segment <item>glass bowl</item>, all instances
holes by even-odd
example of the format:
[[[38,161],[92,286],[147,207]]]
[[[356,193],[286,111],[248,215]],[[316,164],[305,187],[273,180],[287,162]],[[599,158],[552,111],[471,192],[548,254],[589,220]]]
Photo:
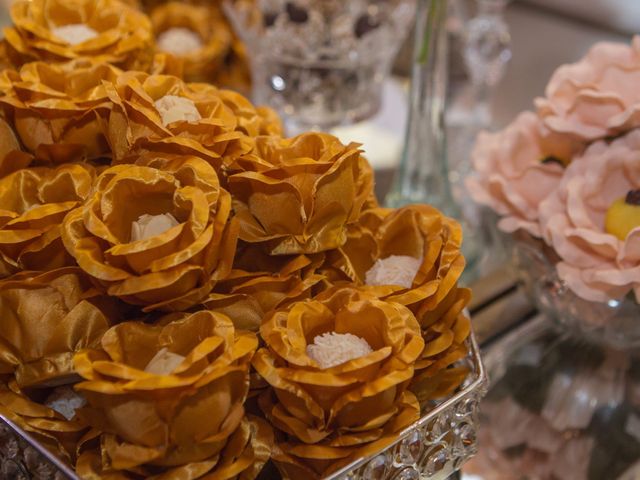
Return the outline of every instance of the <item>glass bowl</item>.
[[[326,130],[337,125],[353,123],[371,117],[380,107],[383,85],[398,49],[409,29],[415,13],[415,0],[227,0],[224,5],[225,11],[238,35],[246,46],[251,65],[254,102],[275,108],[283,117],[290,135],[312,129]]]
[[[577,296],[558,276],[555,266],[559,259],[553,250],[541,240],[519,232],[505,240],[516,275],[530,299],[538,309],[554,319],[563,327],[592,342],[620,349],[631,349],[640,347],[640,307],[630,295],[622,299],[611,299],[605,303],[589,301]]]

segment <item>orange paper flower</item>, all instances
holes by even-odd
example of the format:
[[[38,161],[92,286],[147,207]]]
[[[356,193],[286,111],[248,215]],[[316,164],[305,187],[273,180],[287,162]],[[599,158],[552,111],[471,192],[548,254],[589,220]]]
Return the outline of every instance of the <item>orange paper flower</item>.
[[[216,71],[220,66],[231,44],[231,34],[228,26],[218,9],[212,6],[192,5],[182,2],[168,2],[153,8],[150,14],[151,20],[156,37],[156,49],[175,55],[184,62],[184,79],[189,82],[204,81],[210,81]]]
[[[78,0],[72,4],[63,0],[19,0],[11,7],[11,18],[14,25],[5,30],[5,46],[9,57],[16,67],[32,61],[62,62],[79,58],[90,58],[98,62],[110,63],[116,66],[127,69],[146,69],[151,62],[153,38],[149,19],[142,13],[117,0]]]
[[[217,167],[221,166],[225,158],[233,159],[251,149],[252,143],[241,131],[237,131],[238,121],[233,111],[224,104],[217,88],[207,84],[188,84],[175,77],[162,75],[149,75],[136,72],[127,72],[119,77],[116,83],[110,86],[110,97],[114,104],[108,123],[108,136],[116,162],[128,162],[133,151],[152,145],[152,149],[201,156]]]
[[[81,349],[96,346],[104,333],[118,318],[115,301],[99,294],[92,288],[89,281],[77,267],[70,267],[43,273],[23,272],[0,282],[0,358],[0,373],[14,373],[17,383],[22,387],[55,386],[73,381],[76,377],[72,362],[73,354]]]
[[[137,165],[118,165],[105,170],[97,179],[92,196],[82,206],[68,214],[62,226],[64,245],[80,266],[109,294],[146,309],[181,310],[191,307],[204,298],[217,280],[225,278],[231,269],[237,236],[237,224],[230,218],[231,196],[220,187],[216,173],[210,165],[202,159],[188,156],[151,154],[139,157]]]
[[[412,390],[423,400],[442,397],[458,386],[467,374],[465,368],[447,372],[442,371],[467,355],[468,348],[465,342],[470,332],[470,320],[462,311],[471,299],[470,291],[457,285],[465,264],[461,251],[462,233],[460,225],[455,221],[442,215],[438,210],[426,205],[411,205],[395,210],[377,208],[365,212],[358,222],[350,227],[347,241],[343,247],[328,253],[325,274],[337,285],[353,282],[361,285],[373,295],[408,306],[419,320],[426,346],[415,366],[417,373]],[[412,263],[414,270],[408,273],[407,260]],[[400,281],[408,282],[403,285],[394,283]]]
[[[419,407],[414,395],[405,390],[414,373],[414,364],[425,347],[418,323],[410,310],[400,304],[385,302],[357,289],[343,288],[323,293],[313,300],[296,303],[285,309],[274,312],[261,326],[260,332],[266,346],[257,352],[253,361],[254,368],[274,389],[261,395],[260,404],[271,424],[286,434],[284,441],[279,443],[274,453],[274,458],[285,478],[319,477],[353,460],[382,448],[401,430],[419,417]],[[326,333],[349,334],[367,342],[371,352],[324,369],[310,354],[309,346]]]
[[[73,258],[68,255],[62,244],[60,224],[65,215],[88,197],[95,176],[93,167],[83,164],[65,164],[55,168],[39,167],[21,169],[0,179],[0,277],[5,277],[22,269],[39,270],[46,270],[74,264]]]
[[[267,423],[257,417],[247,416],[242,421],[239,427],[231,435],[225,447],[220,454],[206,460],[173,467],[139,466],[129,469],[116,469],[103,461],[109,449],[116,445],[123,448],[110,434],[100,437],[100,445],[87,449],[79,456],[75,470],[81,478],[98,479],[138,480],[142,478],[153,480],[169,479],[192,480],[201,479],[206,480],[216,478],[232,480],[254,480],[269,459],[273,442],[273,431]],[[131,456],[137,453],[135,449],[131,449]]]
[[[364,285],[379,297],[409,306],[418,315],[435,308],[456,285],[465,265],[465,261],[460,249],[462,242],[462,229],[456,221],[443,215],[435,208],[425,205],[410,205],[396,210],[374,209],[365,213],[358,222],[350,227],[347,241],[343,247],[329,254],[327,263],[338,284],[341,275],[343,281]],[[406,285],[393,284],[393,258],[402,257],[414,259],[416,269]],[[391,258],[390,266],[375,264]],[[375,275],[373,267],[379,268],[383,271]],[[384,269],[390,273],[385,277]],[[337,271],[341,272],[336,278]]]
[[[257,331],[267,313],[276,308],[310,297],[314,288],[324,281],[324,276],[314,273],[323,260],[322,255],[309,256],[305,255],[270,257],[251,244],[241,244],[238,249],[234,263],[234,268],[226,279],[218,283],[213,291],[203,302],[207,308],[224,313],[232,319],[237,328]]]
[[[196,462],[212,462],[207,470],[235,459],[239,462],[238,455],[224,458],[224,448],[233,448],[235,431],[243,427],[244,404],[249,388],[249,364],[259,342],[253,333],[236,331],[229,317],[208,311],[192,314],[170,315],[155,326],[130,321],[113,327],[102,337],[102,349],[81,351],[75,358],[76,369],[86,380],[75,387],[87,397],[90,406],[83,412],[93,427],[103,432],[102,447],[111,468],[128,470],[143,465],[177,467]]]
[[[104,84],[115,80],[122,71],[110,65],[83,59],[60,64],[51,64],[43,62],[35,62],[25,65],[17,72],[5,72],[0,83],[0,88],[5,94],[0,100],[0,107],[4,110],[6,118],[10,120],[26,149],[37,156],[39,161],[61,163],[86,157],[91,159],[110,156],[110,151],[99,118],[100,114],[104,115],[111,108]]]
[[[318,133],[306,133],[290,139],[267,137],[257,137],[255,150],[230,165],[228,183],[230,191],[234,198],[234,208],[241,225],[240,238],[246,242],[262,244],[270,254],[276,255],[320,252],[339,247],[346,241],[346,226],[359,218],[361,210],[372,190],[373,184],[372,170],[368,163],[360,154],[357,144],[343,145],[333,135]]]

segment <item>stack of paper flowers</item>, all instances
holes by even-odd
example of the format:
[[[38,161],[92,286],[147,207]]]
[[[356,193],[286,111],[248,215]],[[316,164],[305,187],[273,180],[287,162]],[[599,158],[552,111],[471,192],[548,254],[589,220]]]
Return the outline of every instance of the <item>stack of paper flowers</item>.
[[[285,478],[317,477],[385,447],[421,416],[421,407],[458,389],[468,371],[455,364],[466,355],[470,324],[463,311],[471,295],[457,284],[464,267],[460,226],[431,207],[414,205],[397,210],[379,208],[373,194],[374,174],[358,144],[344,144],[330,134],[308,133],[286,139],[276,113],[265,107],[255,107],[239,93],[154,72],[151,24],[147,17],[116,0],[18,1],[4,46],[14,67],[0,74],[0,395],[0,411],[66,459],[83,478],[255,478],[271,457]],[[172,4],[155,11],[153,27],[184,36],[180,28],[207,29],[198,11]],[[203,36],[203,48],[217,51],[219,40]],[[189,56],[185,74],[206,60]]]

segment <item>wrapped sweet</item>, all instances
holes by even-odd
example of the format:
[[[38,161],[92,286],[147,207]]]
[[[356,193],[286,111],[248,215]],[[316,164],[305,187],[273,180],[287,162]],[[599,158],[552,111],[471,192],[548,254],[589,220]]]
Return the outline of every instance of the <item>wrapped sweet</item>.
[[[245,242],[259,244],[271,255],[277,255],[320,252],[340,247],[346,240],[347,225],[357,220],[373,189],[373,176],[371,168],[356,144],[344,145],[334,136],[321,133],[306,133],[290,139],[282,139],[275,137],[257,137],[255,150],[249,154],[239,158],[228,167],[228,187],[234,199],[234,208],[240,224],[240,238]]]
[[[62,243],[60,225],[65,215],[84,201],[89,195],[95,176],[94,168],[85,164],[65,164],[54,168],[42,167],[31,167],[22,169],[0,178],[0,245],[0,279],[21,270],[48,270],[68,265],[75,265],[74,260],[66,251]]]
[[[183,310],[200,302],[211,290],[217,280],[225,278],[232,266],[237,236],[237,222],[230,217],[231,207],[231,196],[221,187],[213,167],[199,157],[149,153],[140,157],[136,165],[123,164],[106,169],[96,180],[92,194],[83,205],[72,211],[65,217],[62,227],[62,237],[66,249],[105,292],[132,304],[144,306],[146,310]]]
[[[75,353],[81,349],[97,346],[106,330],[120,317],[118,306],[114,299],[107,298],[92,288],[90,281],[77,267],[69,267],[43,273],[23,272],[0,282],[0,373],[12,373],[20,388],[54,386],[72,382],[77,379],[72,360]]]
[[[254,462],[265,463],[264,451],[268,452],[269,427],[245,417],[243,404],[249,390],[249,364],[258,344],[255,334],[235,330],[230,318],[207,310],[191,314],[175,314],[159,320],[155,325],[133,322],[120,323],[103,335],[100,349],[85,350],[75,357],[75,367],[86,380],[75,387],[87,397],[88,405],[82,412],[92,426],[101,433],[101,449],[103,461],[97,468],[105,472],[109,470],[138,473],[154,466],[156,474],[161,466],[171,478],[176,478],[179,472],[199,472],[197,478],[205,474],[231,478],[246,471],[255,473]],[[96,468],[94,455],[90,451],[79,462],[79,473]]]
[[[115,80],[122,71],[110,65],[86,59],[81,59],[59,64],[51,64],[44,62],[35,62],[25,65],[16,72],[4,72],[0,87],[4,94],[0,100],[0,105],[7,119],[11,122],[20,140],[27,150],[36,156],[38,161],[60,163],[86,158],[97,159],[111,156],[99,117],[110,109],[110,102],[104,84]]]
[[[395,438],[395,434],[416,420],[420,410],[416,397],[406,389],[413,376],[415,363],[424,347],[419,324],[409,309],[399,304],[383,301],[359,289],[343,288],[328,291],[313,299],[295,303],[270,315],[261,326],[260,333],[265,345],[254,357],[253,367],[273,388],[260,395],[260,405],[271,424],[283,434],[274,448],[273,458],[285,478],[319,478],[349,462],[381,449]]]
[[[231,33],[220,12],[216,7],[201,5],[192,5],[182,2],[167,2],[152,9],[150,13],[151,22],[156,36],[156,47],[159,51],[169,53],[182,60],[184,67],[184,79],[189,82],[210,81],[222,63],[231,43]]]
[[[175,77],[160,75],[149,75],[138,72],[127,72],[119,77],[115,84],[110,85],[110,98],[114,104],[108,120],[108,137],[115,162],[130,161],[126,159],[138,150],[151,145],[154,150],[163,149],[168,152],[200,155],[219,169],[226,158],[232,159],[249,151],[252,146],[250,139],[236,129],[238,122],[232,110],[226,106],[218,93],[218,89],[208,84],[198,83],[187,84]]]
[[[28,62],[41,60],[49,63],[62,62],[79,58],[90,58],[97,62],[109,63],[121,68],[145,70],[151,62],[153,40],[150,21],[144,14],[117,0],[78,0],[72,4],[64,0],[18,0],[11,8],[12,27],[5,29],[4,44],[9,58],[16,68]]]
[[[462,232],[459,224],[428,205],[410,205],[396,210],[376,208],[366,211],[360,221],[350,226],[345,244],[340,248],[328,253],[325,267],[329,276],[335,284],[339,285],[345,282],[363,285],[377,296],[409,306],[416,315],[434,309],[456,285],[465,265],[464,257],[461,252]]]
[[[328,253],[323,270],[332,283],[338,286],[354,282],[375,296],[408,306],[419,321],[426,346],[415,366],[416,378],[414,391],[419,392],[421,401],[444,396],[457,387],[467,374],[465,369],[442,371],[467,355],[466,340],[470,332],[470,322],[463,310],[471,299],[470,291],[457,285],[465,264],[461,251],[462,234],[460,225],[433,208],[425,205],[411,205],[395,210],[376,208],[367,210],[358,222],[349,228],[346,243],[340,248]],[[443,375],[434,379],[435,374]]]
[[[79,405],[84,400],[69,387],[60,387],[54,390],[48,395],[43,396],[41,401],[36,401],[26,395],[14,380],[10,380],[7,385],[0,383],[0,413],[6,418],[13,422],[31,435],[41,444],[61,457],[72,463],[75,461],[75,453],[79,442],[88,429],[87,425],[75,414],[75,409],[68,406],[73,405]],[[61,402],[62,395],[74,400]],[[60,407],[64,402],[64,410]]]

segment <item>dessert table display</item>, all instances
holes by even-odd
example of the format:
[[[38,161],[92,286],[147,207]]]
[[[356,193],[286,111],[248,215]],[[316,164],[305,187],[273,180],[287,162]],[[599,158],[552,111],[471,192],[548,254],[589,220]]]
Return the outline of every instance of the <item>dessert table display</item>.
[[[19,0],[11,9],[13,25],[6,30],[0,78],[0,208],[0,416],[6,424],[0,434],[9,440],[0,450],[3,474],[50,479],[52,475],[97,479],[253,479],[271,461],[284,478],[439,478],[455,470],[476,451],[475,418],[486,380],[466,308],[472,294],[457,283],[465,267],[460,224],[429,205],[380,208],[373,193],[374,175],[358,143],[343,143],[330,134],[309,132],[285,138],[279,116],[268,107],[255,107],[239,93],[175,76],[199,75],[196,60],[171,54],[145,14],[116,0]],[[176,5],[154,16],[159,25],[181,18]]]

